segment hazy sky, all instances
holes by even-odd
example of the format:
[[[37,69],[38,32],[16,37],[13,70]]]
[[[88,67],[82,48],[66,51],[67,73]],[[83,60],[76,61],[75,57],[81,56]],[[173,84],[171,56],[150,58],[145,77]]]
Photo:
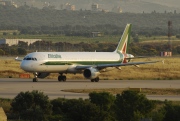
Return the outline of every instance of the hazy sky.
[[[144,1],[156,3],[163,5],[171,6],[175,7],[179,7],[180,9],[180,0],[141,0]]]

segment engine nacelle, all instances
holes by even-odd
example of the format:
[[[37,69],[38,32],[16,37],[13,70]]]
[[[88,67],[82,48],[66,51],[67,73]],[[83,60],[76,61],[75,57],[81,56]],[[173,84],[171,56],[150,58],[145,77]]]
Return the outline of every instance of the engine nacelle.
[[[92,68],[85,69],[83,73],[84,77],[88,79],[94,79],[100,75],[100,73],[98,69],[91,67]]]
[[[49,76],[50,73],[38,73],[37,77],[40,78],[44,78],[48,76]]]

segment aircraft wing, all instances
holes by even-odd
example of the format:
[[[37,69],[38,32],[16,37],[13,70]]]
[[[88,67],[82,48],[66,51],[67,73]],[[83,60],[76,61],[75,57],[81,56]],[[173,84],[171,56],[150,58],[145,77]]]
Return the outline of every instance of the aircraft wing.
[[[147,62],[136,62],[122,63],[116,64],[118,63],[112,64],[105,64],[91,65],[80,65],[76,66],[76,69],[79,70],[83,70],[87,68],[93,67],[99,69],[103,69],[109,67],[116,67],[125,66],[134,65],[135,66],[143,64],[147,64],[161,62],[159,61],[151,61]]]
[[[15,60],[17,61],[21,61],[23,60],[18,58],[20,57],[16,57]]]
[[[137,56],[133,57],[128,57],[130,58],[126,57],[126,59],[132,59],[145,58],[157,58],[159,56]]]

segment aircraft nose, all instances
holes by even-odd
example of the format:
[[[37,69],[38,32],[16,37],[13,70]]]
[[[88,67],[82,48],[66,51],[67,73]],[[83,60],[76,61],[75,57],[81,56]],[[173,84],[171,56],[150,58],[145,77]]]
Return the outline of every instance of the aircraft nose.
[[[20,65],[20,68],[24,70],[25,71],[31,71],[30,68],[30,64],[28,62],[24,61],[22,61]]]

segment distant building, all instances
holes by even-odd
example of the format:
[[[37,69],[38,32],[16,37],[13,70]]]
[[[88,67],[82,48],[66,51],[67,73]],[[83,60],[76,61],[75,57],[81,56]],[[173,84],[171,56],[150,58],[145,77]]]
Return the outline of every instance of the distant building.
[[[0,0],[0,4],[5,6],[10,5],[8,6],[12,5],[16,7],[17,9],[17,4],[13,3],[15,2],[2,0],[1,2]]]
[[[11,1],[0,1],[0,4],[5,6],[6,5],[11,5]]]
[[[109,12],[109,10],[105,9],[102,8],[102,4],[92,4],[91,6],[91,10],[94,11],[100,11],[105,12]]]
[[[76,11],[75,10],[75,5],[72,5],[68,3],[66,3],[66,10]]]
[[[25,42],[29,45],[37,41],[43,41],[40,39],[0,39],[0,45],[3,44],[8,44],[10,46],[14,45],[18,45],[19,41],[21,41]]]
[[[162,57],[171,57],[172,56],[172,52],[168,51],[163,51],[165,52],[161,52],[160,55]]]
[[[123,12],[121,8],[119,7],[114,7],[112,10],[112,12],[118,13],[122,13]]]
[[[98,11],[99,9],[99,5],[97,4],[92,4],[91,8],[93,12],[94,11]]]
[[[92,32],[92,37],[99,37],[103,36],[103,33],[99,32]]]
[[[43,7],[49,7],[50,6],[50,2],[44,2]]]

